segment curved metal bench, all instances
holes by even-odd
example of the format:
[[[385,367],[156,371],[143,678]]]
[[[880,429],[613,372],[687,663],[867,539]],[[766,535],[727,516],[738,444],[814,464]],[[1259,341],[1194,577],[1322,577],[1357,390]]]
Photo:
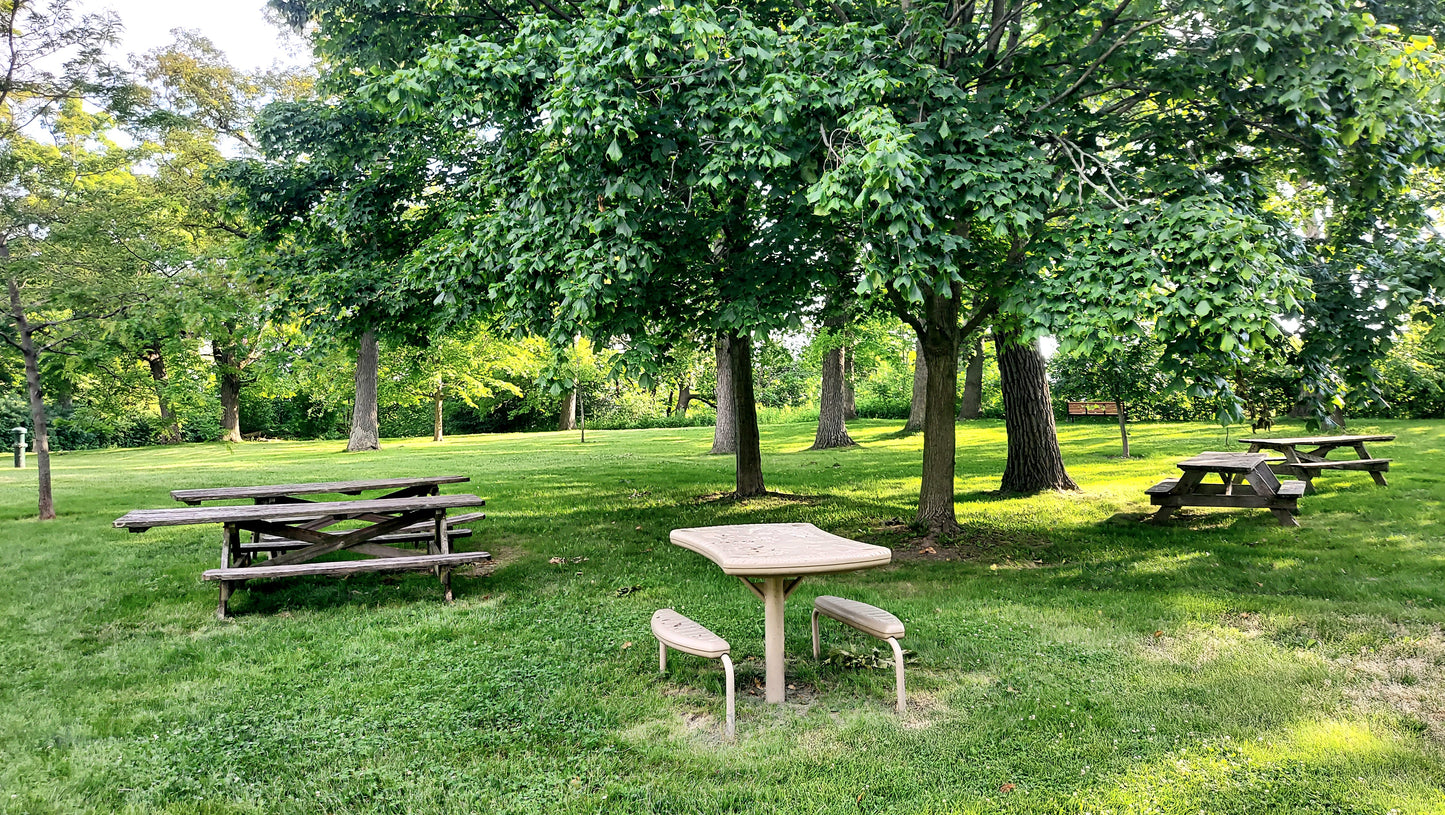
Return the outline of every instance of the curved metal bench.
[[[730,655],[730,646],[726,641],[703,626],[671,609],[660,609],[651,617],[651,629],[659,644],[659,669],[662,674],[667,670],[667,648],[711,659],[719,658],[723,664],[726,680],[726,735],[730,740],[735,735],[735,709],[734,670]]]
[[[824,595],[816,598],[812,615],[813,654],[816,660],[820,655],[820,645],[819,616],[825,616],[870,635],[887,641],[893,650],[897,693],[896,709],[900,714],[906,709],[906,696],[904,676],[904,659],[898,640],[904,636],[905,630],[901,621],[889,612],[868,604],[835,596]]]

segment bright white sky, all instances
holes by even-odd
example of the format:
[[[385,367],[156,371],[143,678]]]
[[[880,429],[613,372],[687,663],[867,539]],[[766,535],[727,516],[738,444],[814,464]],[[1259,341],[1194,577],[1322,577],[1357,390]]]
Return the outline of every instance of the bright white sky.
[[[120,51],[125,55],[143,53],[172,42],[171,30],[178,28],[198,30],[218,46],[235,66],[242,69],[266,68],[276,63],[293,66],[306,64],[311,60],[306,42],[270,23],[264,13],[266,0],[84,0],[77,4],[86,11],[112,10],[118,14],[125,26]]]

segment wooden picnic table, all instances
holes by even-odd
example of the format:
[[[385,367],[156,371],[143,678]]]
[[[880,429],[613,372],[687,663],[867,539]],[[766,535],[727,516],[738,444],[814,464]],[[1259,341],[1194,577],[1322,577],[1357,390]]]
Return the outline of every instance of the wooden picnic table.
[[[1366,443],[1394,441],[1396,435],[1348,435],[1272,438],[1244,438],[1239,441],[1250,445],[1249,453],[1267,450],[1282,453],[1284,460],[1272,462],[1271,467],[1275,472],[1292,476],[1305,482],[1307,491],[1312,491],[1312,481],[1323,469],[1368,471],[1378,486],[1388,486],[1384,473],[1388,471],[1391,459],[1373,458],[1366,448]],[[1357,454],[1355,459],[1328,459],[1330,452],[1341,448],[1350,448]],[[1306,452],[1301,447],[1315,447]]]
[[[717,564],[725,574],[736,576],[764,603],[764,626],[766,683],[765,698],[770,703],[783,703],[786,692],[784,661],[784,608],[786,599],[806,575],[838,573],[886,565],[891,561],[891,549],[847,539],[824,531],[809,523],[775,523],[732,525],[676,529],[669,534],[672,543],[700,554]],[[761,578],[761,586],[751,579]]]
[[[1261,453],[1205,452],[1177,464],[1182,473],[1180,478],[1163,480],[1146,491],[1154,505],[1159,507],[1151,520],[1163,521],[1183,506],[1243,508],[1266,508],[1275,515],[1281,526],[1297,527],[1298,499],[1305,491],[1304,481],[1280,481],[1268,466],[1268,457]],[[1218,474],[1222,483],[1205,483],[1204,479],[1211,474]]]
[[[366,491],[389,490],[394,491],[379,498],[402,498],[420,495],[437,495],[440,485],[468,482],[467,476],[450,475],[307,483],[172,490],[171,497],[175,500],[194,506],[205,502],[249,499],[258,504],[279,503],[299,503],[307,500],[299,496],[330,494],[359,495]]]
[[[441,579],[447,601],[451,601],[450,571],[458,565],[490,559],[488,552],[452,553],[447,510],[485,506],[485,502],[474,494],[338,501],[132,510],[112,524],[135,533],[158,527],[218,523],[224,527],[219,568],[205,572],[202,579],[220,582],[219,618],[227,618],[229,598],[234,588],[250,579],[322,574],[341,576],[362,572],[432,570]],[[378,541],[422,522],[431,527],[426,555],[385,545]],[[343,551],[366,555],[373,559],[320,562],[317,558]],[[273,541],[246,549],[240,540],[244,530]],[[347,520],[364,522],[360,528],[324,531],[327,527]],[[258,547],[274,550],[271,558],[252,563]]]

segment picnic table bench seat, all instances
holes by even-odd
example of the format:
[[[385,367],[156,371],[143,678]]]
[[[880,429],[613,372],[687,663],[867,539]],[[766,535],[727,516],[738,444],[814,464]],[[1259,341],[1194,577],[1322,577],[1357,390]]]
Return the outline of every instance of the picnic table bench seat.
[[[700,624],[672,609],[658,609],[651,618],[651,629],[659,644],[659,671],[664,674],[667,669],[667,651],[669,647],[682,652],[711,659],[720,659],[724,667],[726,684],[726,735],[730,740],[735,735],[735,690],[734,669],[730,656],[730,646],[727,641]]]
[[[1371,459],[1309,461],[1300,461],[1286,466],[1300,470],[1330,469],[1377,471],[1388,471],[1392,459],[1369,458]],[[1276,463],[1272,462],[1272,466]]]
[[[819,616],[827,617],[874,637],[885,640],[893,651],[896,683],[896,709],[899,714],[906,710],[906,693],[904,681],[904,661],[901,648],[897,640],[905,635],[904,625],[896,616],[882,609],[862,602],[829,595],[822,595],[815,599],[812,618],[813,652],[815,660],[820,657],[820,639]]]
[[[276,566],[263,565],[213,569],[205,571],[202,576],[204,581],[220,582],[220,596],[218,614],[223,620],[228,614],[228,600],[235,587],[249,580],[319,575],[342,577],[361,573],[422,571],[435,570],[443,585],[446,601],[451,602],[453,598],[450,582],[450,570],[459,566],[491,560],[489,552],[465,552],[366,559],[299,563]]]

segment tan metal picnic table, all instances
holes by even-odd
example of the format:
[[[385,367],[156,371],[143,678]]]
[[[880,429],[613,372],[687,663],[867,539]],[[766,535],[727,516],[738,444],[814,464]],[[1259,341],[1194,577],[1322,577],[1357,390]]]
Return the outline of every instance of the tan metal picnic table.
[[[441,579],[447,601],[451,599],[450,570],[458,565],[490,559],[488,552],[452,553],[446,511],[484,506],[485,502],[474,494],[339,501],[133,510],[112,523],[116,527],[139,533],[157,527],[218,523],[223,527],[220,568],[204,572],[203,579],[220,582],[219,617],[226,618],[232,589],[250,579],[319,575],[344,576],[361,572],[432,570]],[[376,542],[422,522],[430,527],[425,556]],[[369,556],[371,560],[320,561],[316,559],[342,550]],[[241,531],[250,531],[269,540],[246,549],[241,542]],[[329,532],[323,528],[345,521],[363,521],[363,527]],[[251,557],[259,550],[285,550],[254,565]]]
[[[809,523],[777,523],[714,526],[671,530],[670,539],[672,543],[700,554],[717,564],[725,574],[738,577],[749,590],[763,601],[766,685],[765,698],[770,703],[783,703],[786,692],[784,657],[784,611],[786,599],[806,575],[837,573],[888,565],[892,552],[888,548],[855,541],[828,533]]]
[[[1365,447],[1366,443],[1394,441],[1397,436],[1385,433],[1384,435],[1348,435],[1274,438],[1244,438],[1239,441],[1250,445],[1249,452],[1254,454],[1264,449],[1281,453],[1285,460],[1271,463],[1274,472],[1293,476],[1305,482],[1307,491],[1311,491],[1313,478],[1325,469],[1344,470],[1361,470],[1369,472],[1377,485],[1388,486],[1384,473],[1388,471],[1391,459],[1374,459]],[[1350,448],[1357,454],[1355,459],[1328,459],[1329,453],[1340,448]],[[1301,450],[1302,447],[1315,447],[1310,451]]]
[[[1304,483],[1300,481],[1280,481],[1270,469],[1264,453],[1202,452],[1177,464],[1182,473],[1180,478],[1163,480],[1146,491],[1153,505],[1160,507],[1150,520],[1162,521],[1182,507],[1266,508],[1275,515],[1281,526],[1296,527],[1297,501],[1304,491]],[[1204,478],[1217,473],[1222,483],[1205,483]]]

